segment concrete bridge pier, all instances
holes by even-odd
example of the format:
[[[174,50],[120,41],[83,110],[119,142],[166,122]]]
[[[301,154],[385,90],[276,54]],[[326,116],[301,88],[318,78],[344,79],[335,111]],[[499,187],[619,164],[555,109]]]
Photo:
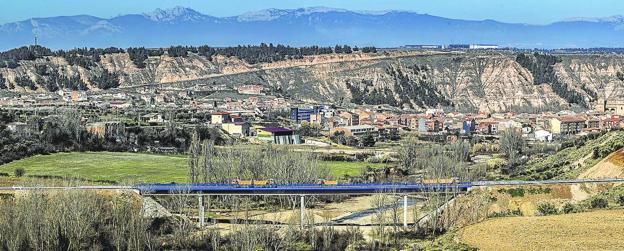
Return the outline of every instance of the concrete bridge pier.
[[[203,202],[203,197],[204,196],[200,195],[198,197],[198,203],[199,221],[199,226],[202,227],[204,226],[205,222],[205,212]]]
[[[408,217],[407,219],[408,213],[408,197],[409,196],[405,195],[403,197],[403,227],[407,229],[408,225]]]
[[[301,229],[304,229],[305,219],[305,199],[303,195],[301,195],[300,198],[300,225]]]

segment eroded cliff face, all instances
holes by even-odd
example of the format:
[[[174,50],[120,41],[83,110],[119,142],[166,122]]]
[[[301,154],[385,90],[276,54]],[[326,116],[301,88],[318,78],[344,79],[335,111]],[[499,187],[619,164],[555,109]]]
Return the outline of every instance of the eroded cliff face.
[[[570,56],[562,57],[562,62],[556,65],[555,69],[560,80],[578,92],[584,93],[585,97],[593,100],[600,99],[609,99],[624,95],[624,57],[620,55],[580,55],[576,56]]]
[[[138,69],[126,53],[103,55],[95,65],[88,68],[69,64],[62,58],[50,57],[33,61],[21,61],[16,69],[0,68],[7,88],[19,92],[44,92],[49,90],[40,83],[52,70],[64,76],[78,77],[92,90],[99,90],[92,80],[105,70],[118,74],[120,87],[140,86],[152,83],[182,87],[201,85],[223,84],[230,86],[253,83],[265,85],[280,94],[307,101],[340,103],[375,104],[384,103],[406,108],[447,107],[451,106],[458,110],[477,110],[486,112],[501,111],[520,106],[540,107],[551,104],[571,105],[554,90],[552,83],[535,83],[532,73],[516,61],[516,55],[509,53],[449,53],[427,52],[389,52],[391,53],[313,56],[300,59],[264,64],[251,65],[239,59],[217,56],[210,59],[195,55],[184,58],[176,58],[167,56],[151,57],[145,61],[147,67]],[[561,61],[552,66],[559,82],[570,91],[578,93],[585,102],[586,107],[599,98],[609,98],[623,94],[624,66],[624,57],[617,55],[560,55]],[[17,82],[29,79],[35,84],[34,88],[23,87]],[[47,73],[42,72],[41,65],[46,65]]]

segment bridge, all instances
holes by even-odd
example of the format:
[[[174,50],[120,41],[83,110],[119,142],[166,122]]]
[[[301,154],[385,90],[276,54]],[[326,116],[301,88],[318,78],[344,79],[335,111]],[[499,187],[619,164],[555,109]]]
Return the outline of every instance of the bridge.
[[[556,180],[533,180],[529,181],[519,180],[477,181],[467,181],[448,184],[398,183],[355,183],[332,185],[306,184],[281,184],[262,186],[243,186],[228,184],[143,184],[128,186],[111,185],[107,186],[22,186],[0,187],[0,191],[41,190],[131,190],[144,195],[260,195],[335,195],[342,194],[351,195],[374,194],[381,193],[398,194],[429,192],[465,191],[477,187],[504,186],[535,185],[577,184],[600,183],[624,183],[624,178],[602,178],[600,179],[578,179]]]
[[[420,193],[459,193],[464,192],[472,188],[498,186],[541,185],[592,184],[603,183],[624,183],[624,178],[604,178],[600,179],[579,179],[557,180],[536,180],[532,181],[514,180],[488,181],[468,181],[449,184],[399,183],[361,183],[330,185],[310,184],[284,184],[261,186],[242,186],[230,184],[142,184],[131,186],[86,186],[54,187],[42,186],[22,187],[18,186],[8,187],[0,187],[0,191],[7,190],[17,191],[38,190],[130,190],[146,196],[167,195],[177,195],[198,196],[198,203],[200,215],[200,225],[204,225],[204,215],[203,196],[218,195],[235,195],[239,196],[250,195],[283,196],[300,196],[301,223],[303,228],[305,204],[305,196],[324,195],[339,195],[390,194],[403,195],[403,225],[407,228],[407,215],[408,199],[407,194]]]

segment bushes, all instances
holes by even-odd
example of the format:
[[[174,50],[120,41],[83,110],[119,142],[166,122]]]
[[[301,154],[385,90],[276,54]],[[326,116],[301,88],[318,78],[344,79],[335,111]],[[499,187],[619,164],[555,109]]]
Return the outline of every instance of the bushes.
[[[117,73],[112,73],[105,69],[104,69],[100,75],[99,76],[95,76],[90,79],[90,81],[97,85],[98,89],[106,90],[111,88],[115,88],[119,86],[119,77]]]
[[[596,197],[592,199],[590,203],[591,208],[596,209],[602,208],[606,208],[608,206],[608,202],[605,198],[601,197]]]
[[[507,209],[507,211],[495,212],[487,216],[490,218],[506,217],[513,216],[523,216],[523,215],[519,208],[518,208],[514,210]]]
[[[555,205],[553,203],[547,202],[543,202],[538,204],[537,211],[538,215],[542,216],[558,214],[559,212]]]
[[[25,170],[22,168],[16,168],[14,171],[14,175],[17,177],[21,177],[25,174]]]
[[[620,206],[624,206],[624,195],[619,195],[617,199],[618,203]]]
[[[583,206],[575,204],[569,202],[563,205],[562,212],[566,214],[573,213],[577,213],[585,211],[585,209]]]
[[[54,196],[41,192],[34,192],[0,203],[0,249],[15,250],[83,250],[87,249],[102,250],[150,250],[155,248],[153,233],[149,232],[149,219],[142,216],[140,201],[126,196],[112,198],[89,191],[65,191]]]
[[[140,69],[145,68],[145,62],[144,62],[148,57],[149,53],[147,49],[143,47],[138,47],[140,48],[128,48],[127,51],[131,61]]]
[[[525,190],[522,188],[513,188],[509,189],[499,189],[498,192],[501,193],[506,193],[513,197],[523,197],[525,193]]]

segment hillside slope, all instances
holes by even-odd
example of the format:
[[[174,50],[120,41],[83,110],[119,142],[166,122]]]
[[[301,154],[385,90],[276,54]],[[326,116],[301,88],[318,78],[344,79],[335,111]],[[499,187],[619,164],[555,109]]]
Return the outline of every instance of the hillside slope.
[[[621,230],[624,226],[623,210],[605,210],[590,212],[540,217],[510,217],[491,219],[484,222],[467,227],[461,230],[461,241],[480,250],[620,250],[624,248],[624,241],[620,238],[612,238],[621,235]]]
[[[224,85],[231,87],[244,84],[261,84],[276,93],[303,100],[319,102],[370,104],[388,104],[400,107],[416,108],[435,107],[452,107],[460,111],[502,111],[520,107],[567,107],[573,102],[586,107],[599,98],[621,95],[623,82],[619,77],[624,70],[624,56],[614,55],[559,56],[561,61],[551,66],[555,84],[549,82],[538,83],[534,75],[542,69],[528,69],[517,61],[516,54],[477,52],[408,52],[401,51],[370,54],[357,53],[320,55],[269,63],[250,64],[234,57],[215,56],[210,59],[190,52],[188,57],[152,56],[145,61],[145,68],[138,68],[127,53],[104,54],[89,68],[67,62],[66,58],[50,56],[30,61],[19,61],[16,68],[0,68],[0,78],[4,78],[6,88],[19,92],[44,92],[50,89],[42,84],[43,80],[50,78],[50,71],[66,77],[80,78],[90,90],[98,91],[98,86],[94,81],[106,71],[118,75],[120,87],[130,88],[153,83],[171,87],[192,88],[199,86]],[[23,82],[33,82],[32,86]]]

